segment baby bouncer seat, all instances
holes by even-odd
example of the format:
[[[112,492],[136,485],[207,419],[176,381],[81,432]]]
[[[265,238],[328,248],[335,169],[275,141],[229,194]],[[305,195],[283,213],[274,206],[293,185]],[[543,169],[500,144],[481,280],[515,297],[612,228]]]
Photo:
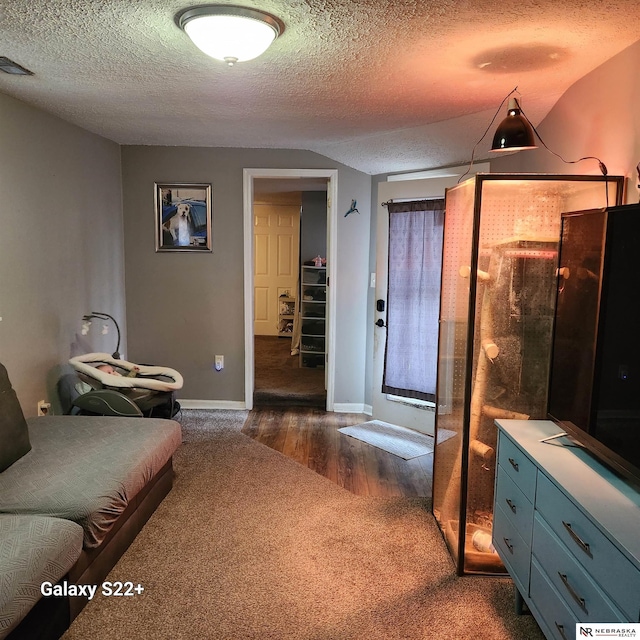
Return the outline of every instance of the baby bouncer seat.
[[[117,416],[140,417],[173,417],[180,409],[179,403],[175,400],[175,391],[183,387],[183,379],[180,373],[172,368],[137,364],[113,357],[105,353],[91,353],[71,358],[69,362],[76,372],[80,382],[74,385],[71,413]]]

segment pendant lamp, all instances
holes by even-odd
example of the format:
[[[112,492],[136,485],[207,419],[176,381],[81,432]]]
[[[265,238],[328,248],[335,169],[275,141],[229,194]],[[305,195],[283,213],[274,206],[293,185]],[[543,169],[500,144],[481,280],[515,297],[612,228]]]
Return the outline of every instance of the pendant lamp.
[[[226,62],[230,67],[236,63],[253,59],[265,52],[272,43],[284,31],[284,24],[276,17],[256,9],[227,5],[204,5],[182,11],[175,17],[179,27],[183,29],[198,48],[211,57]]]
[[[527,119],[523,116],[517,99],[512,97],[509,101],[508,108],[508,115],[499,125],[494,135],[491,152],[511,151],[515,151],[538,148],[535,140],[533,128]]]

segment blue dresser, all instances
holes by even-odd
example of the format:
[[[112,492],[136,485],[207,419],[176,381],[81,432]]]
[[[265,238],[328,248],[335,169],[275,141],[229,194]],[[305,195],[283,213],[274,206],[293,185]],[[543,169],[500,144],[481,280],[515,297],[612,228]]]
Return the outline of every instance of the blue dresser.
[[[576,622],[640,622],[640,494],[636,488],[610,471],[567,437],[540,442],[563,431],[551,421],[498,420],[497,468],[494,499],[493,542],[520,594],[547,638],[562,640],[574,639]]]

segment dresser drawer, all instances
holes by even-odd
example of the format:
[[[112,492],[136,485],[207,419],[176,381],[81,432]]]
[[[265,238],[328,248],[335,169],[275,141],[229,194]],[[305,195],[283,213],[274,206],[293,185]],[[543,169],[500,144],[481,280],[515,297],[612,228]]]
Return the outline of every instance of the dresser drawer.
[[[531,565],[530,588],[530,597],[539,611],[544,613],[544,618],[552,637],[558,640],[569,640],[575,638],[575,625],[579,621],[566,605],[563,600],[544,574],[534,558]]]
[[[515,526],[499,505],[494,511],[492,535],[494,546],[509,573],[516,583],[522,594],[528,594],[531,546],[522,539]]]
[[[523,453],[521,449],[502,433],[500,433],[498,452],[498,463],[506,473],[516,484],[531,503],[534,503],[537,468],[529,458]]]
[[[506,516],[511,521],[526,544],[530,546],[533,522],[533,505],[501,466],[498,466],[498,470],[496,486],[495,504],[499,505],[503,509]]]
[[[539,474],[536,502],[536,508],[543,516],[548,525],[571,552],[588,573],[597,577],[597,583],[626,615],[628,621],[638,621],[638,613],[640,609],[640,572],[587,517],[578,507],[543,474]]]
[[[544,521],[538,512],[534,518],[534,525],[532,551],[534,557],[552,584],[566,603],[568,607],[581,622],[625,622],[623,613],[618,611],[584,569],[568,551]]]

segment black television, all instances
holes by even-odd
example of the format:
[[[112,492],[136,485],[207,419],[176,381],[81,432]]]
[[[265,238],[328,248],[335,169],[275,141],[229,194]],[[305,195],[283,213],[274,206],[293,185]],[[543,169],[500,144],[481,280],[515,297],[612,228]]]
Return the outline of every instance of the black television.
[[[548,416],[588,451],[620,475],[640,485],[640,205],[625,205],[604,209],[566,213],[562,215],[556,298],[549,381]]]

